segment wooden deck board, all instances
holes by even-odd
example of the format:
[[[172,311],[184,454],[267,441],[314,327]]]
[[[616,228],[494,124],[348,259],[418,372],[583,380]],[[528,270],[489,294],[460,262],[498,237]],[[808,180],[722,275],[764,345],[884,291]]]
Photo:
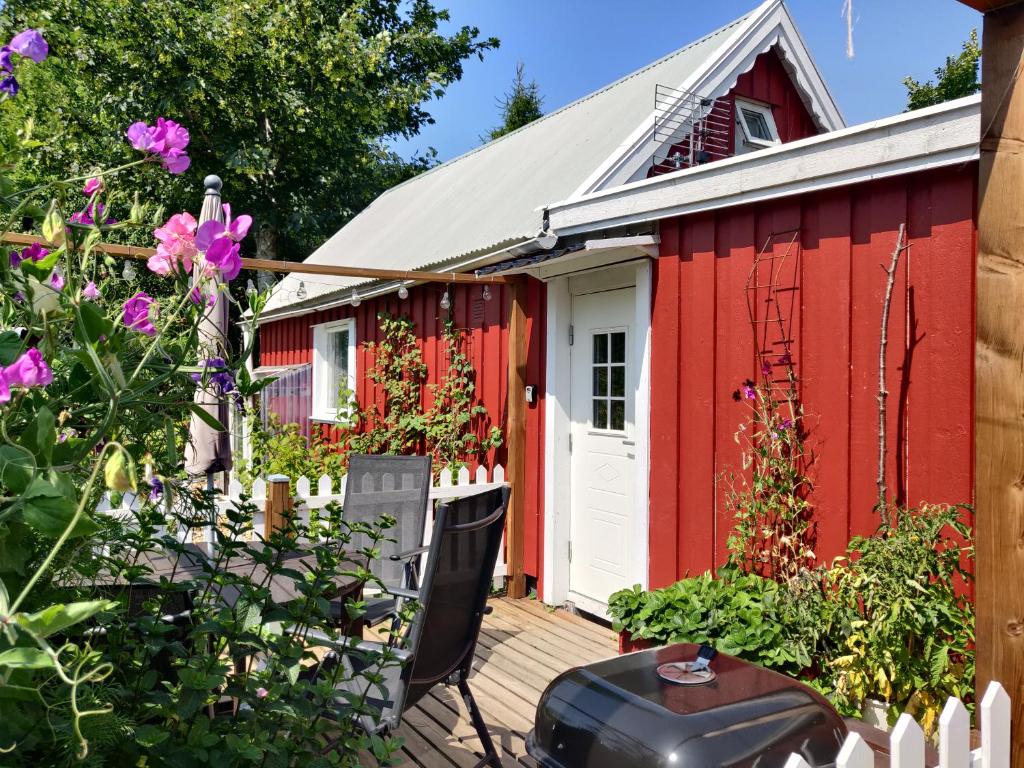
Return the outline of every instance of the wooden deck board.
[[[524,740],[532,724],[536,705],[544,688],[557,674],[579,664],[588,663],[615,655],[617,648],[614,634],[608,628],[562,611],[551,611],[535,601],[498,598],[491,601],[494,611],[485,618],[470,685],[506,768],[535,768],[536,764],[526,755]],[[397,735],[405,738],[402,764],[424,768],[471,768],[482,753],[467,711],[456,690],[439,686],[407,714]]]

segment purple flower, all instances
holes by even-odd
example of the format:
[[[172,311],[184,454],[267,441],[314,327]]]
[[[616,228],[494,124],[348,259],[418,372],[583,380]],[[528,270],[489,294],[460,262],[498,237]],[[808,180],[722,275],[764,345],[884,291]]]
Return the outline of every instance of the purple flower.
[[[64,278],[59,271],[55,270],[52,274],[49,282],[51,287],[56,291],[62,291],[65,284]]]
[[[205,360],[202,364],[206,371],[212,373],[209,377],[210,382],[219,389],[220,392],[225,394],[233,391],[235,387],[235,382],[232,374],[223,358],[212,358]],[[191,377],[197,384],[202,381],[203,373],[191,373]]]
[[[10,387],[2,370],[0,372],[0,404],[9,402],[11,398],[11,394]]]
[[[13,69],[11,58],[12,51],[9,45],[6,45],[0,48],[0,70],[12,73]]]
[[[53,379],[52,372],[37,348],[31,348],[21,355],[15,362],[3,369],[2,377],[7,386],[15,385],[24,387],[45,386],[50,384]]]
[[[18,267],[24,260],[29,260],[37,262],[42,260],[49,255],[49,250],[42,247],[38,242],[31,244],[20,252],[12,252],[10,255],[10,262],[12,267]]]
[[[152,503],[158,501],[162,496],[164,492],[164,484],[158,477],[154,476],[150,480],[151,489],[149,495],[149,499]]]
[[[747,399],[752,400],[756,398],[756,391],[753,386],[745,384],[739,388],[743,396]]]
[[[17,303],[23,303],[25,300],[25,294],[20,290],[15,292],[12,298]]]
[[[792,425],[792,421],[788,418],[784,418],[780,424],[780,429],[784,430],[788,430]]]
[[[239,273],[241,269],[240,246],[227,237],[223,237],[215,239],[205,253],[205,261],[208,272],[210,267],[216,270],[224,281],[233,280]]]
[[[101,203],[88,204],[84,210],[73,213],[69,218],[69,222],[77,224],[88,225],[93,225],[98,223],[107,224],[113,224],[118,223],[116,219],[108,217],[104,218],[105,205]],[[101,223],[100,219],[103,219]]]
[[[156,329],[150,318],[150,309],[155,300],[146,293],[141,290],[123,304],[123,322],[130,329],[151,336],[156,335]]]
[[[99,298],[100,292],[94,281],[89,281],[83,289],[82,293],[85,298],[92,300]]]
[[[766,377],[772,376],[772,365],[767,361],[763,361],[761,367],[761,373]]]
[[[93,177],[87,180],[83,188],[83,194],[88,197],[90,197],[96,192],[102,188],[102,178],[97,176],[98,177]]]
[[[30,59],[36,63],[40,63],[46,59],[48,54],[48,44],[38,30],[28,29],[19,33],[12,38],[9,45],[13,52]]]
[[[155,126],[150,126],[140,121],[132,124],[126,132],[126,136],[134,148],[161,159],[163,165],[171,174],[180,174],[190,166],[190,159],[185,151],[190,139],[189,132],[182,126],[174,121],[159,117]]]
[[[256,691],[257,698],[262,699],[267,697],[269,693],[267,689],[263,687],[259,687]]]
[[[0,80],[0,92],[6,93],[11,97],[16,96],[20,88],[19,83],[13,75],[10,75]]]
[[[787,352],[780,357],[778,361],[780,365],[789,365],[792,363],[792,359],[791,354]]]

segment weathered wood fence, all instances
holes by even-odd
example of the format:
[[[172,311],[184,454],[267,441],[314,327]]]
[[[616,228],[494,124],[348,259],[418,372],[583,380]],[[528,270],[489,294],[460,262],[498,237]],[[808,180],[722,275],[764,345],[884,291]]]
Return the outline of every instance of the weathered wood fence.
[[[948,700],[939,719],[939,768],[1010,768],[1010,698],[999,682],[990,684],[979,706],[981,747],[971,750],[970,715],[962,702],[954,698]],[[921,728],[910,715],[902,714],[890,734],[890,768],[926,768],[925,736]],[[839,754],[836,764],[837,768],[872,768],[875,764],[874,754],[864,739],[856,733],[850,733]],[[799,755],[792,753],[784,768],[808,768],[808,763]]]

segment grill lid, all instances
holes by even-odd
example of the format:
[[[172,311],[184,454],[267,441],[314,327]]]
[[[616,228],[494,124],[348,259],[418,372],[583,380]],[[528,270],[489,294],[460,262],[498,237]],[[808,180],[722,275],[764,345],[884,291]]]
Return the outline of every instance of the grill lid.
[[[699,645],[680,644],[613,658],[565,672],[548,685],[538,705],[534,728],[527,740],[527,751],[546,768],[651,768],[663,766],[782,768],[791,752],[800,753],[811,766],[832,766],[847,732],[843,721],[821,695],[793,679],[720,653],[710,664],[716,679],[704,685],[680,685],[662,680],[655,671],[660,664],[695,660]]]

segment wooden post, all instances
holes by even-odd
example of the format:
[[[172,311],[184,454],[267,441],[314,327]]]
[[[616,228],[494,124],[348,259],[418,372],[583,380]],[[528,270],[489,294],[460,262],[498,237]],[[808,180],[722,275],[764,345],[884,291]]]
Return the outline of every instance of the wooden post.
[[[292,509],[293,502],[290,491],[290,479],[284,475],[270,475],[267,480],[265,507],[264,538],[269,539],[274,532],[284,527]]]
[[[1024,257],[1024,216],[1021,211],[1021,191],[1024,174],[1024,85],[1019,80],[1024,44],[1024,2],[988,11],[984,20],[977,267],[976,282],[975,413],[975,494],[977,657],[976,691],[983,692],[993,679],[1012,692],[1012,767],[1024,768],[1024,479]]]
[[[511,485],[511,496],[506,525],[507,577],[507,595],[512,598],[525,598],[525,576],[524,572],[525,476],[526,409],[525,398],[526,374],[526,347],[525,278],[519,277],[510,286],[510,309],[508,333],[508,401],[506,434],[508,459],[506,476]]]

